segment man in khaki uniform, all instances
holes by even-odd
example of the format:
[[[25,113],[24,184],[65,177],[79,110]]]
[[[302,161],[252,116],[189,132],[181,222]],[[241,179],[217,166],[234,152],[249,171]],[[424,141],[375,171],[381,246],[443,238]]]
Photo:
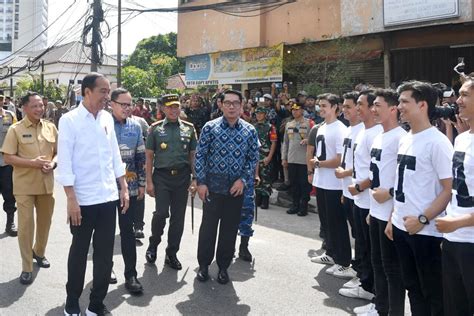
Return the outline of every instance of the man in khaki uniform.
[[[19,279],[22,284],[28,284],[32,283],[33,259],[35,259],[40,267],[47,268],[51,265],[45,257],[45,250],[48,238],[54,206],[53,189],[54,182],[53,175],[53,170],[56,166],[55,158],[57,150],[57,130],[53,123],[46,121],[42,119],[45,109],[40,96],[34,92],[29,92],[20,100],[24,113],[24,118],[10,127],[5,138],[2,149],[6,163],[13,166],[13,193],[17,201],[18,215],[18,237],[22,261],[22,272]],[[33,247],[33,243],[35,231],[34,216],[33,209],[36,208],[36,240]]]

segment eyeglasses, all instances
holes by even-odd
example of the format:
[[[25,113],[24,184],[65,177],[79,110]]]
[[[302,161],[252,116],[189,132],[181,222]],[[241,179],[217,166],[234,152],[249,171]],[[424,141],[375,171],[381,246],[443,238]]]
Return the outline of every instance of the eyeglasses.
[[[241,106],[241,102],[236,100],[237,101],[233,101],[225,100],[227,101],[223,101],[223,105],[228,108],[232,106],[236,108]]]
[[[130,103],[123,103],[116,101],[112,100],[112,102],[113,102],[120,105],[123,109],[126,109],[127,107],[131,107],[134,106]]]

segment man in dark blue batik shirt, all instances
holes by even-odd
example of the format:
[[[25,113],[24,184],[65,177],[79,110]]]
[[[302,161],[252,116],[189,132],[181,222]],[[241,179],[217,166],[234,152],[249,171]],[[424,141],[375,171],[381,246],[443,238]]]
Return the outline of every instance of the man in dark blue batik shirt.
[[[195,168],[199,196],[204,203],[202,221],[199,234],[198,253],[199,270],[197,276],[198,280],[205,282],[208,278],[208,267],[213,260],[217,231],[217,227],[220,222],[216,261],[219,267],[218,282],[224,284],[230,280],[227,271],[233,257],[237,232],[240,221],[244,190],[254,179],[256,165],[258,161],[258,135],[253,126],[240,118],[242,107],[242,95],[239,91],[228,90],[221,94],[223,116],[209,122],[203,127],[196,151]]]

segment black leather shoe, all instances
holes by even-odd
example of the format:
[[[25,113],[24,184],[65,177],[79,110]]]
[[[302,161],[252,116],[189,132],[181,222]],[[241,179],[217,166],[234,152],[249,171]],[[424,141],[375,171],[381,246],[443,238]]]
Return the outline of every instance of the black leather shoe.
[[[143,239],[145,237],[142,229],[136,229],[135,232],[135,238],[138,239]]]
[[[25,285],[30,284],[33,282],[32,272],[22,272],[19,279],[20,279],[20,283]]]
[[[154,264],[156,260],[157,256],[157,248],[150,245],[147,250],[146,253],[146,261],[151,264]]]
[[[7,221],[5,231],[9,237],[16,237],[18,233],[17,234],[17,229],[14,222],[14,215],[12,214],[8,214],[7,217]]]
[[[209,277],[208,272],[208,266],[200,266],[196,277],[200,282],[204,282],[208,280]]]
[[[297,214],[297,216],[301,216],[301,217],[309,215],[308,214],[308,212],[306,211],[299,211]]]
[[[297,214],[299,212],[298,209],[292,207],[291,209],[290,207],[289,211],[288,209],[286,213],[289,214]]]
[[[113,269],[112,269],[109,283],[112,284],[117,284],[118,281]]]
[[[172,256],[166,255],[165,262],[165,264],[172,268],[176,270],[181,270],[182,268],[182,266],[180,262],[176,256]]]
[[[218,283],[223,284],[225,284],[229,282],[229,276],[226,269],[221,269],[218,274],[217,279]]]
[[[133,276],[131,277],[125,281],[125,287],[130,293],[135,294],[141,293],[143,291],[143,287],[135,276]]]
[[[49,268],[50,266],[50,262],[45,258],[47,257],[41,257],[37,256],[33,251],[33,257],[36,261],[39,267],[44,268]]]
[[[269,207],[269,196],[262,196],[261,209],[268,209]]]

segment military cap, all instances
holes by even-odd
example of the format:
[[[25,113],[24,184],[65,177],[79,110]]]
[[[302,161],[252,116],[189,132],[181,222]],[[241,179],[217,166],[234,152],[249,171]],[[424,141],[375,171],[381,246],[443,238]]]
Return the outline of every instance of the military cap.
[[[300,105],[296,103],[294,103],[291,108],[291,110],[297,110],[302,109],[301,105]]]
[[[170,94],[162,96],[162,104],[165,106],[180,105],[179,96],[176,94]]]
[[[257,107],[255,111],[255,113],[265,113],[265,115],[268,111],[265,107]]]

